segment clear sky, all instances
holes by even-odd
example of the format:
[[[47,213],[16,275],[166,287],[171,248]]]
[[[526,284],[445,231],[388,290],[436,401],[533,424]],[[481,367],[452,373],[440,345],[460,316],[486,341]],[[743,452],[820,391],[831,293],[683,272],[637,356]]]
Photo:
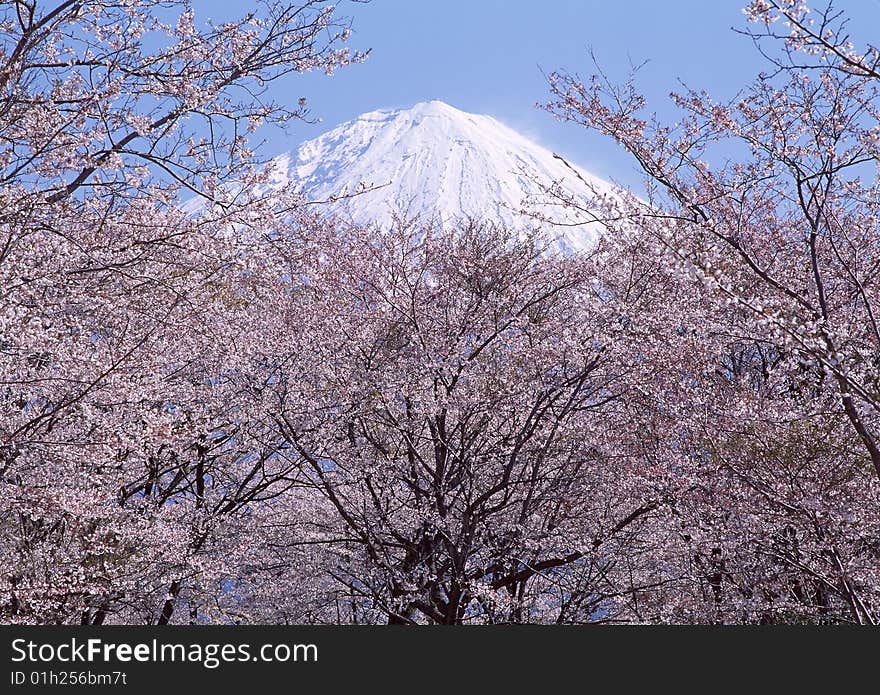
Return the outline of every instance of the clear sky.
[[[631,63],[649,62],[640,72],[639,83],[658,112],[669,115],[667,94],[684,83],[729,98],[763,66],[749,39],[731,30],[747,26],[741,10],[746,0],[375,0],[365,4],[341,0],[340,13],[354,18],[351,47],[373,50],[365,64],[348,67],[329,77],[313,75],[291,77],[272,85],[275,99],[293,104],[303,95],[322,122],[316,125],[294,123],[288,132],[262,132],[268,141],[260,153],[272,156],[368,110],[409,106],[420,101],[440,99],[462,110],[490,114],[541,144],[571,159],[595,174],[629,185],[638,181],[627,158],[612,144],[575,127],[561,124],[534,106],[549,99],[544,73],[561,68],[587,75],[591,72],[590,48],[611,77],[625,79]],[[852,17],[851,28],[854,38],[880,40],[880,0],[843,0],[834,4]],[[249,0],[192,0],[198,17],[219,19],[246,12]]]

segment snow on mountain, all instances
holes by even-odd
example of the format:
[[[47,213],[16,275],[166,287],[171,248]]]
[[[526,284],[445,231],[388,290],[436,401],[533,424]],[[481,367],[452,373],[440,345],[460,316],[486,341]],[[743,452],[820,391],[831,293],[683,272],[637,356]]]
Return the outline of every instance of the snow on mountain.
[[[379,110],[363,114],[273,160],[272,186],[293,182],[309,200],[326,200],[343,196],[366,186],[371,190],[330,203],[329,209],[358,223],[389,224],[395,214],[418,215],[445,223],[460,217],[476,217],[521,227],[539,225],[535,218],[522,213],[523,208],[560,223],[583,222],[584,214],[539,200],[548,201],[536,180],[548,185],[555,183],[564,191],[588,204],[593,195],[578,174],[601,194],[614,194],[614,186],[582,170],[574,171],[548,151],[489,116],[465,113],[440,101],[431,101],[403,110]],[[600,230],[593,224],[550,228],[561,250],[573,251],[590,247]]]

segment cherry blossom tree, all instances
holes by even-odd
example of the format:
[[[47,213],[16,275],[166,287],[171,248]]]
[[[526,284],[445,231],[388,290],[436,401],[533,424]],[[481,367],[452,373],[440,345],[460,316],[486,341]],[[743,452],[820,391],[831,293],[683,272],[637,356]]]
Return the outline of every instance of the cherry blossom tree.
[[[635,276],[635,263],[599,248],[591,256],[557,257],[537,238],[520,238],[515,232],[471,221],[452,231],[403,223],[382,235],[371,229],[332,229],[333,238],[322,238],[307,288],[321,304],[296,325],[294,351],[271,359],[271,377],[254,378],[282,456],[302,469],[296,485],[326,512],[309,527],[287,535],[287,572],[300,565],[302,548],[323,544],[332,550],[326,572],[338,586],[331,609],[344,599],[347,615],[395,623],[530,622],[581,622],[623,619],[635,594],[672,580],[645,547],[669,511],[670,487],[677,483],[664,470],[662,449],[650,433],[661,429],[664,416],[645,396],[662,380],[664,367],[648,356],[654,351],[668,352],[662,337],[690,341],[677,326],[647,326],[661,281],[656,275]],[[272,554],[276,569],[286,561]]]
[[[694,588],[666,598],[669,606],[680,605],[677,620],[775,621],[784,620],[877,621],[878,590],[877,561],[880,402],[878,396],[877,269],[880,265],[877,168],[878,149],[877,50],[854,48],[841,17],[829,5],[816,19],[802,3],[755,1],[745,11],[757,28],[749,32],[768,59],[769,69],[730,102],[720,103],[696,89],[672,95],[683,116],[673,125],[661,124],[646,108],[633,80],[617,85],[601,73],[587,80],[560,71],[551,75],[551,113],[616,139],[647,175],[647,197],[623,197],[600,212],[608,224],[637,224],[671,269],[702,284],[707,315],[716,317],[705,328],[716,355],[696,381],[692,400],[702,404],[687,419],[692,434],[686,459],[697,491],[677,501],[698,533],[686,532],[689,544],[699,541]]]
[[[260,306],[290,265],[272,261],[264,223],[299,203],[288,191],[262,194],[266,172],[244,140],[263,121],[281,122],[306,116],[304,100],[291,107],[266,100],[266,85],[286,73],[333,69],[359,58],[343,47],[348,28],[324,2],[263,3],[241,20],[203,26],[186,2],[20,1],[3,4],[0,16],[0,120],[0,374],[0,478],[3,488],[0,516],[0,615],[12,622],[169,622],[182,596],[189,595],[187,620],[200,620],[201,587],[212,586],[222,566],[223,522],[284,485],[284,473],[266,464],[268,454],[241,429],[248,416],[227,386],[228,375],[249,359],[249,332]],[[205,200],[199,216],[177,206],[180,194]]]

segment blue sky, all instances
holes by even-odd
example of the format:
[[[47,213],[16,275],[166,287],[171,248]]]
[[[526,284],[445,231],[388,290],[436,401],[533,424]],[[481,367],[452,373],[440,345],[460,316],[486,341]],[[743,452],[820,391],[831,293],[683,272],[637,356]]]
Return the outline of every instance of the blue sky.
[[[722,97],[731,96],[764,66],[748,40],[731,29],[746,27],[741,10],[744,0],[391,0],[373,0],[365,4],[341,0],[340,13],[354,17],[352,47],[373,50],[367,62],[338,71],[332,78],[319,75],[295,76],[273,84],[273,98],[293,104],[304,95],[321,124],[294,123],[286,133],[275,130],[260,132],[267,140],[261,154],[278,154],[358,114],[379,108],[406,107],[423,100],[440,99],[466,111],[489,114],[598,175],[629,185],[638,180],[627,158],[612,144],[579,128],[561,124],[534,106],[549,97],[543,72],[561,68],[587,75],[591,72],[590,48],[611,77],[626,78],[630,64],[650,61],[640,72],[639,83],[658,113],[672,116],[666,96],[682,82]],[[880,0],[850,0],[834,4],[853,18],[851,28],[855,38],[875,39],[880,23]],[[197,20],[212,17],[218,19],[245,12],[249,1],[193,0]]]

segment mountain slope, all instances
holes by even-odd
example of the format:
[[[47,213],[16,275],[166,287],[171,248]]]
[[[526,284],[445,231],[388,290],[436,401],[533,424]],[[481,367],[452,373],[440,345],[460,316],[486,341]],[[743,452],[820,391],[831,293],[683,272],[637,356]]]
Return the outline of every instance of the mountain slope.
[[[535,219],[523,213],[522,208],[562,223],[581,221],[584,215],[536,200],[548,201],[536,180],[549,184],[555,182],[566,192],[588,203],[591,193],[578,174],[599,192],[613,195],[614,187],[584,171],[575,172],[551,153],[489,116],[465,113],[439,101],[430,101],[405,110],[382,110],[369,112],[301,145],[296,151],[275,158],[272,180],[276,186],[292,180],[310,200],[325,200],[356,191],[362,184],[375,189],[333,203],[330,209],[357,222],[387,225],[395,213],[416,214],[446,222],[462,216],[474,216],[521,227],[538,225]],[[550,229],[562,250],[571,251],[590,247],[598,231],[595,224]]]

